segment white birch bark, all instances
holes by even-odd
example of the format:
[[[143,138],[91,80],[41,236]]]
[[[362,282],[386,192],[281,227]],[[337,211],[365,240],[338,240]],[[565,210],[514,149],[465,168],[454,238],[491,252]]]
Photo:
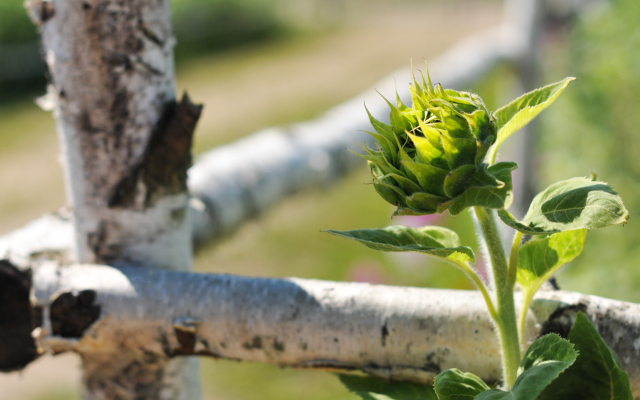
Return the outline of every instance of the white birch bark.
[[[65,166],[68,199],[73,212],[76,259],[81,262],[108,263],[115,266],[132,265],[186,271],[192,267],[192,242],[185,173],[191,161],[190,149],[193,129],[201,110],[186,99],[176,104],[173,46],[169,0],[128,0],[122,1],[72,0],[34,0],[26,3],[30,14],[40,30],[44,55],[52,81],[50,89]],[[110,359],[116,355],[83,356],[85,399],[194,399],[199,397],[197,362],[184,359],[169,363],[167,358],[150,359],[132,358],[134,363],[126,364],[128,348],[119,355],[122,361]]]
[[[357,370],[379,377],[427,382],[442,370],[455,367],[478,375],[490,383],[501,379],[500,356],[493,325],[479,291],[442,290],[287,278],[256,278],[227,275],[180,273],[141,268],[84,265],[64,266],[50,261],[32,269],[32,303],[43,310],[42,325],[33,332],[42,350],[52,352],[74,351],[86,357],[104,360],[102,368],[113,367],[113,362],[128,363],[128,359],[173,357],[194,354],[228,359],[265,362],[283,366],[326,369],[341,372]],[[640,305],[564,291],[541,291],[537,295],[529,314],[527,337],[531,340],[538,334],[556,332],[566,337],[578,311],[586,312],[605,340],[620,356],[623,369],[628,373],[635,393],[640,393]],[[79,331],[73,331],[94,306],[100,307],[96,320]],[[79,300],[60,314],[60,306],[74,297]],[[131,351],[121,355],[123,347]]]

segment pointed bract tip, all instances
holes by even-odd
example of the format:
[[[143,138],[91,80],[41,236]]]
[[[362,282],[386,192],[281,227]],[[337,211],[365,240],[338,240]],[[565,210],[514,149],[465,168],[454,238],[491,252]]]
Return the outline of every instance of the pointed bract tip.
[[[397,110],[397,107],[395,106],[385,97],[376,89],[375,89],[378,94],[385,100],[392,109],[392,110],[395,109]]]
[[[427,77],[428,83],[428,88],[431,93],[434,93],[434,87],[430,77],[428,66],[428,65],[425,59],[425,65]]]

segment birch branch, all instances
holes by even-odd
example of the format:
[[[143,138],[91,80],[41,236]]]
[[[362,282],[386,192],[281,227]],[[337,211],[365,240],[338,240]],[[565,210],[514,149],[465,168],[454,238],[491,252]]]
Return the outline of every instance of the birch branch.
[[[260,215],[291,195],[304,190],[332,185],[355,169],[363,166],[363,162],[346,149],[359,150],[357,144],[369,139],[369,135],[358,130],[370,128],[363,104],[379,119],[388,121],[388,107],[378,93],[371,89],[355,98],[333,108],[317,119],[300,124],[268,129],[203,154],[189,171],[188,187],[192,197],[190,204],[193,238],[196,245],[214,242],[234,232],[245,222]],[[502,34],[505,26],[465,39],[431,62],[429,67],[433,77],[446,86],[461,88],[470,86],[505,58],[505,52],[512,53]],[[11,233],[0,238],[0,259],[9,255],[27,257],[54,253],[68,261],[75,260],[71,216],[63,210],[57,214],[44,216]],[[412,73],[407,69],[400,69],[373,86],[388,98],[393,98],[397,81],[399,96],[409,102],[407,85]]]
[[[190,170],[188,183],[191,194],[195,196],[194,239],[197,244],[220,238],[233,232],[246,221],[259,215],[292,194],[302,190],[326,186],[336,182],[354,169],[363,166],[363,162],[347,150],[360,151],[359,145],[371,138],[361,130],[370,130],[370,122],[364,108],[363,103],[377,119],[389,120],[389,106],[373,88],[332,109],[313,121],[265,130],[226,146],[222,146],[203,155]],[[446,87],[465,88],[477,81],[504,58],[501,35],[502,28],[490,30],[463,40],[429,64],[431,76]],[[399,96],[406,102],[411,101],[407,83],[412,79],[409,68],[396,71],[372,87],[391,100],[395,98],[396,82]]]
[[[266,362],[282,366],[325,369],[342,372],[361,370],[373,376],[403,380],[428,381],[442,370],[454,367],[477,374],[490,383],[501,378],[499,350],[491,321],[479,292],[401,287],[288,278],[282,279],[170,272],[148,269],[84,265],[64,266],[50,262],[33,269],[30,284],[34,309],[41,309],[41,322],[34,332],[40,351],[60,352],[73,350],[85,358],[116,361],[124,366],[140,357],[153,358],[198,355],[237,360]],[[564,291],[543,291],[538,294],[529,317],[528,334],[530,339],[539,334],[554,332],[567,336],[578,311],[586,312],[607,342],[621,357],[623,369],[629,374],[634,392],[640,392],[640,305]],[[0,276],[20,273],[15,267],[6,265]],[[109,362],[101,362],[102,368],[110,368]],[[132,349],[120,357],[123,348]]]

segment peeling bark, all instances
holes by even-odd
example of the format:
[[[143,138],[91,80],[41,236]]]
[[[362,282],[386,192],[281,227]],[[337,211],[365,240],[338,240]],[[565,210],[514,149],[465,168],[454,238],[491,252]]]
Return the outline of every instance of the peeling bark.
[[[203,107],[194,105],[186,94],[179,104],[170,103],[166,107],[152,134],[151,139],[140,162],[136,165],[117,183],[108,199],[108,206],[112,208],[153,207],[157,200],[167,196],[181,194],[187,192],[187,170],[192,164],[191,154],[192,140],[195,127]],[[184,218],[185,211],[176,211],[174,216],[177,221]],[[139,198],[143,199],[142,204],[136,204]]]
[[[620,358],[623,370],[628,373],[631,383],[631,387],[635,399],[640,399],[640,304],[624,302],[572,292],[554,291],[542,292],[534,302],[531,307],[541,326],[540,334],[554,332],[566,338],[574,323],[577,313],[581,311],[588,315],[605,341],[617,354]]]

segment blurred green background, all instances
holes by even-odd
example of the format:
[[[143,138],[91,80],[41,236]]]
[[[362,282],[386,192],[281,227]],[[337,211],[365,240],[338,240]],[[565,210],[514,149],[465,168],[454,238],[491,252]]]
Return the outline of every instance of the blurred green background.
[[[179,91],[188,90],[192,98],[206,105],[195,140],[197,154],[269,126],[309,119],[363,91],[388,74],[414,60],[431,59],[463,37],[501,22],[503,2],[490,0],[463,1],[316,0],[173,0]],[[632,215],[629,225],[590,232],[585,252],[559,275],[560,287],[640,303],[640,269],[635,261],[640,257],[640,231],[635,221],[640,205],[640,139],[640,28],[640,3],[636,0],[615,0],[599,3],[561,29],[553,29],[542,37],[540,85],[574,75],[578,78],[552,108],[542,114],[535,157],[537,184],[540,189],[555,181],[592,172],[618,189]],[[386,284],[471,289],[463,274],[420,255],[380,253],[323,233],[319,230],[388,226],[391,210],[366,183],[370,180],[364,164],[362,169],[329,190],[304,193],[284,202],[259,220],[246,224],[236,235],[215,246],[201,250],[196,260],[196,270],[260,276],[294,276],[320,279],[365,281]],[[45,79],[39,58],[36,32],[22,8],[22,0],[2,0],[0,8],[0,234],[6,233],[45,213],[64,205],[64,192],[53,118],[36,107],[32,99],[44,93]],[[259,364],[203,360],[203,385],[206,399],[354,399],[331,373],[294,370]],[[21,383],[5,383],[0,376],[0,387],[15,391],[12,399],[77,399],[77,360],[65,355],[61,361],[38,361],[61,366],[53,370],[29,366]],[[515,97],[515,74],[511,66],[501,66],[472,88],[492,107],[497,107]],[[392,221],[401,224],[443,224],[459,232],[464,243],[477,246],[467,214],[452,219],[447,216],[409,217]]]

